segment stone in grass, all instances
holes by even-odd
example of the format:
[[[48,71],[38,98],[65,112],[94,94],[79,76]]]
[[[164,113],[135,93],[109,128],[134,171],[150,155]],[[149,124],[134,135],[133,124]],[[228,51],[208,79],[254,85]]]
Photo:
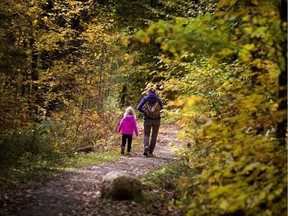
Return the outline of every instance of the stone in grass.
[[[103,177],[101,191],[101,197],[103,198],[115,200],[134,200],[142,196],[142,185],[140,181],[140,180],[126,174],[117,171],[113,171],[108,173]]]

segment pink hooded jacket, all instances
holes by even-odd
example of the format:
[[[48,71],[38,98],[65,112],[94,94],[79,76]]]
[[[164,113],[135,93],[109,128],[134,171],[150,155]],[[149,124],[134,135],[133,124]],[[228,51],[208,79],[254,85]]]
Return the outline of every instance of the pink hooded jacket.
[[[135,133],[138,137],[138,129],[135,117],[132,115],[128,115],[124,117],[121,121],[118,127],[117,131],[122,133],[123,134],[129,135],[133,135],[133,129]]]

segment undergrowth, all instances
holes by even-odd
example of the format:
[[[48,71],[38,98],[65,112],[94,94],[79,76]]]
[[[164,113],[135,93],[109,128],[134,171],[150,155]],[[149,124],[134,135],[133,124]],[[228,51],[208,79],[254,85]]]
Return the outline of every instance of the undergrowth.
[[[150,172],[144,176],[141,180],[144,186],[143,198],[143,202],[146,207],[147,214],[153,213],[157,214],[157,209],[164,206],[172,211],[180,213],[181,209],[177,206],[178,200],[180,197],[181,191],[179,187],[179,183],[181,175],[192,175],[195,173],[187,165],[184,161],[179,161],[174,163],[163,166],[155,170]]]
[[[120,152],[121,136],[118,134],[114,136],[113,140],[106,144],[101,148],[93,149],[93,151],[88,153],[77,153],[75,148],[72,148],[71,145],[63,144],[59,145],[59,139],[51,135],[51,127],[37,127],[20,133],[13,134],[0,141],[0,189],[10,188],[22,182],[25,182],[30,180],[37,181],[46,179],[55,176],[60,172],[83,168],[83,167],[112,161],[121,157]],[[132,152],[137,151],[141,149],[142,145],[142,139],[134,138],[132,146]]]

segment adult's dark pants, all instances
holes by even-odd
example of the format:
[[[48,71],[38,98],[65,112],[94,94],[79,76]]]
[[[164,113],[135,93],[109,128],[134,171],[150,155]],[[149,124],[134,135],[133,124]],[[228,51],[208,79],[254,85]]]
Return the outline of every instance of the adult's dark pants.
[[[152,154],[155,148],[156,144],[157,137],[160,125],[160,119],[146,119],[148,120],[144,120],[144,139],[143,143],[144,145],[144,149],[147,148],[149,149],[149,153]]]

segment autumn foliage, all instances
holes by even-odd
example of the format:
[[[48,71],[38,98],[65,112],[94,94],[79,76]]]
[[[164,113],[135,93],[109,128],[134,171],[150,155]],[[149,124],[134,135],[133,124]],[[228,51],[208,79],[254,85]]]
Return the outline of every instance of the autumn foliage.
[[[113,139],[106,139],[113,134],[119,113],[118,99],[121,86],[121,82],[113,82],[121,75],[122,65],[130,59],[124,58],[119,59],[119,38],[121,34],[112,30],[113,24],[113,15],[102,15],[104,5],[86,1],[52,1],[48,0],[34,1],[11,1],[5,0],[0,2],[0,35],[1,39],[0,52],[0,118],[1,176],[15,176],[15,172],[22,173],[26,173],[35,166],[41,168],[66,159],[75,155],[76,150],[81,147],[91,146],[96,151],[100,151],[114,144]],[[21,168],[27,166],[27,170],[22,172]]]
[[[287,177],[286,148],[287,116],[287,0],[281,0],[188,0],[151,0],[135,1],[114,0],[62,1],[58,0],[20,1],[1,0],[0,7],[0,118],[1,174],[12,175],[22,172],[19,165],[24,165],[27,172],[35,163],[38,168],[73,156],[78,147],[91,146],[97,152],[113,145],[115,128],[126,105],[136,107],[146,87],[152,85],[156,87],[165,105],[164,115],[170,121],[179,123],[183,130],[178,136],[187,144],[180,152],[194,175],[180,176],[179,187],[182,193],[177,203],[185,215],[286,215]]]
[[[209,14],[202,16],[186,18],[176,18],[171,22],[161,20],[135,36],[145,43],[150,43],[153,37],[155,43],[159,43],[164,53],[161,59],[170,71],[179,70],[185,75],[180,77],[172,76],[163,83],[164,92],[178,92],[178,99],[169,104],[173,107],[180,107],[182,111],[179,115],[183,131],[179,136],[187,142],[187,146],[182,152],[190,167],[199,173],[193,176],[182,176],[180,183],[182,197],[179,204],[187,215],[280,215],[285,214],[287,201],[286,131],[287,111],[287,97],[286,77],[287,57],[286,22],[287,2],[243,1],[222,1],[217,4],[213,15]]]

